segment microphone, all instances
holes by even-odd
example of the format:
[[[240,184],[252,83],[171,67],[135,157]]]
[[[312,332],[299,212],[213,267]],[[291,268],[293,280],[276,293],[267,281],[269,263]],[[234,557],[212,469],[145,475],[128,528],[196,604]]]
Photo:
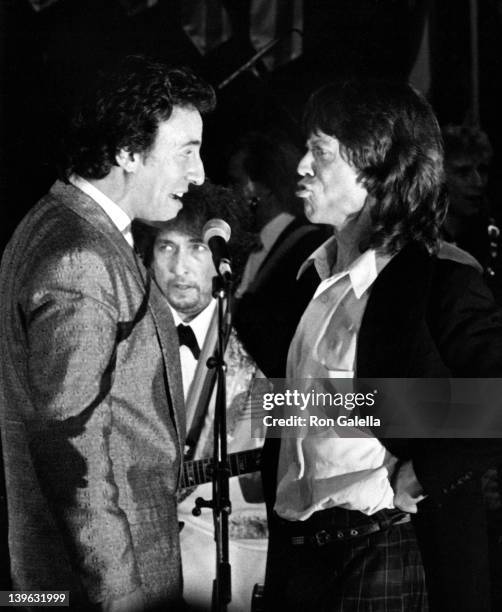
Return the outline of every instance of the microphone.
[[[208,221],[204,226],[202,231],[203,241],[209,248],[212,254],[214,265],[219,275],[227,282],[232,280],[231,260],[228,253],[227,243],[231,235],[231,228],[224,220],[216,218]]]

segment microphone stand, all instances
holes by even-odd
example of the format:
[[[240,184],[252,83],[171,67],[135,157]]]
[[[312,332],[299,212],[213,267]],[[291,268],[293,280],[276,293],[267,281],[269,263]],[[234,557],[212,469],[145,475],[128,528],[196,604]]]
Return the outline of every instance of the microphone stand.
[[[199,515],[202,507],[212,508],[214,525],[214,536],[216,548],[216,576],[213,583],[211,612],[225,612],[228,604],[231,600],[231,567],[229,561],[229,542],[228,517],[231,512],[231,504],[229,496],[229,470],[227,462],[226,401],[226,364],[224,360],[224,354],[231,328],[231,309],[232,281],[229,275],[219,275],[213,278],[213,296],[217,298],[218,326],[218,337],[215,355],[209,359],[207,364],[209,368],[215,368],[217,384],[214,420],[214,437],[212,471],[212,499],[208,501],[200,497],[195,500],[194,514]]]

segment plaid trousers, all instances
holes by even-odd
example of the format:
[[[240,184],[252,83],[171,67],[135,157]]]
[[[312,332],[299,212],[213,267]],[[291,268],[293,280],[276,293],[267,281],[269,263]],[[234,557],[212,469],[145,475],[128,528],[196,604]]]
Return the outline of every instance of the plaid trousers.
[[[423,566],[412,523],[391,526],[385,530],[363,537],[330,543],[320,547],[310,544],[296,546],[291,543],[291,528],[284,526],[285,522],[274,517],[271,525],[265,589],[265,600],[266,610],[272,612],[283,609],[290,611],[349,612],[427,612],[428,606]],[[362,518],[355,522],[350,517],[361,513],[337,509],[338,515],[347,516],[342,527],[362,524]],[[373,517],[367,517],[363,518],[366,525]]]

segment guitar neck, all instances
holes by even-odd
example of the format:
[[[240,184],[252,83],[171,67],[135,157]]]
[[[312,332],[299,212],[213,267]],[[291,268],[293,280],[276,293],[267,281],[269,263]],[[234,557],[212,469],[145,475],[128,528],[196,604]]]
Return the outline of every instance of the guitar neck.
[[[212,468],[213,462],[212,458],[204,458],[206,459],[184,461],[183,468],[183,472],[180,485],[182,489],[199,485],[208,482],[212,480]],[[258,448],[245,451],[229,454],[227,463],[230,473],[230,477],[244,475],[259,470],[260,466],[261,448]]]

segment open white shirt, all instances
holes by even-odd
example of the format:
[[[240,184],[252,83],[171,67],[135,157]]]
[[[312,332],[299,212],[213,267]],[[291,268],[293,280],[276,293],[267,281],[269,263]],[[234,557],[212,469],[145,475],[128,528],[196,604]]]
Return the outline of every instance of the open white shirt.
[[[388,479],[396,460],[375,437],[339,438],[334,430],[321,432],[307,433],[303,437],[283,439],[279,463],[277,499],[275,509],[280,516],[289,520],[306,520],[313,512],[335,506],[359,511],[370,515],[381,509],[393,507],[393,492]],[[313,262],[322,280],[300,321],[288,353],[287,380],[310,379],[354,378],[357,339],[372,284],[390,259],[372,250],[366,251],[351,264],[348,269],[336,274],[331,274],[332,264],[336,257],[336,240],[331,238],[317,249],[299,270],[301,274],[309,261]]]

